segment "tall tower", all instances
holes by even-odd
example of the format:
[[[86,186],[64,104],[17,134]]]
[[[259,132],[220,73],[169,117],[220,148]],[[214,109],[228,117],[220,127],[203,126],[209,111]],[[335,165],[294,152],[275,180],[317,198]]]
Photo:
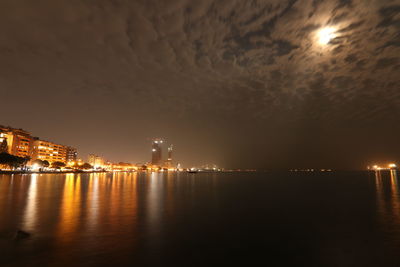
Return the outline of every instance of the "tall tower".
[[[151,161],[152,165],[161,165],[162,161],[162,146],[163,140],[159,139],[154,139],[152,143],[152,157]]]
[[[173,149],[173,145],[171,144],[168,148],[168,161],[172,161],[172,155]]]
[[[172,157],[173,149],[173,145],[171,144],[168,148],[168,153],[167,162],[167,166],[170,167],[172,166]]]

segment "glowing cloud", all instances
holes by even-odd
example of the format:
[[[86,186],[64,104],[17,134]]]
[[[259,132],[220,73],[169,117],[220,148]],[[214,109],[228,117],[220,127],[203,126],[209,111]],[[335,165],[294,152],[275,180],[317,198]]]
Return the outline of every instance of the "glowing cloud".
[[[323,45],[327,45],[332,39],[336,37],[336,29],[332,27],[327,27],[319,30],[317,34],[318,38],[318,40],[319,44]]]

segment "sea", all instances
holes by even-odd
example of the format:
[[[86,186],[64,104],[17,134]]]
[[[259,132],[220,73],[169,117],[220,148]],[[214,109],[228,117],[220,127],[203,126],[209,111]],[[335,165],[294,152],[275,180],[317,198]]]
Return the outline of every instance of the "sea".
[[[157,172],[64,174],[26,174],[0,175],[0,266],[400,266],[400,194],[399,173],[393,170],[376,172],[360,171],[306,172],[217,172],[211,173]]]

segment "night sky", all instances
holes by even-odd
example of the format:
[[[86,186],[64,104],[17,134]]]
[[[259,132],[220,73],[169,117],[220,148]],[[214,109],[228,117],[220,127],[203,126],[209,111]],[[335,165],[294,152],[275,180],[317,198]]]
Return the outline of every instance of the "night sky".
[[[161,137],[174,144],[176,160],[188,167],[193,164],[214,163],[226,168],[365,168],[368,164],[400,160],[400,0],[264,0],[197,0],[1,0],[0,8],[0,124],[26,129],[43,139],[77,147],[81,157],[85,159],[87,153],[96,153],[114,161],[141,162],[150,161],[150,138]],[[318,32],[325,27],[336,28],[335,37],[326,45],[318,43]]]

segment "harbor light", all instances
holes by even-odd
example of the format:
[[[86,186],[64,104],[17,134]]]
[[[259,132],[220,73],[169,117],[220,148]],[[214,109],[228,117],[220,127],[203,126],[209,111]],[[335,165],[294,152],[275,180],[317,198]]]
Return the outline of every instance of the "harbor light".
[[[32,170],[34,171],[38,171],[40,167],[39,165],[35,163],[35,164],[32,165]]]

